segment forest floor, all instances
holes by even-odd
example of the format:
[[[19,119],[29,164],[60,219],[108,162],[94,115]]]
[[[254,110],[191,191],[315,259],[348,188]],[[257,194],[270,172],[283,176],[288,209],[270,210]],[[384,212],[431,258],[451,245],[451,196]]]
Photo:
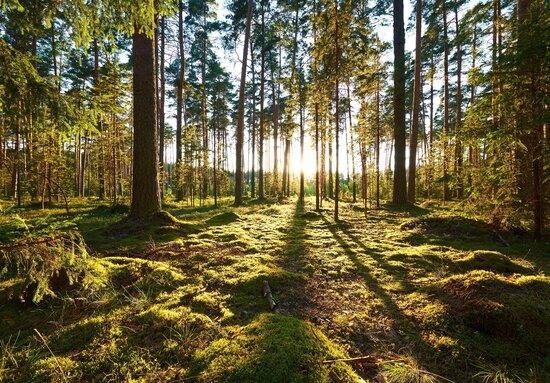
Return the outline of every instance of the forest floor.
[[[390,205],[365,211],[357,205],[342,203],[340,222],[333,221],[330,201],[317,213],[311,198],[301,205],[294,198],[282,203],[251,203],[239,208],[186,207],[172,202],[164,208],[178,219],[172,225],[137,226],[123,220],[125,207],[110,208],[97,202],[75,202],[68,216],[62,209],[4,208],[0,217],[0,345],[0,381],[37,382],[156,382],[160,381],[197,382],[550,382],[550,244],[535,245],[528,235],[498,232],[484,222],[467,218],[460,210],[434,204],[397,210]],[[32,281],[20,271],[28,269],[29,254],[36,257],[48,252],[37,239],[72,230],[81,234],[89,254],[79,252],[79,245],[62,248],[70,253],[69,261],[57,264],[56,278],[51,278],[43,300],[38,303],[29,302],[44,275],[45,261],[32,269],[38,276]],[[263,280],[268,282],[277,304],[273,312],[262,292]],[[78,276],[60,284],[59,275],[77,266]],[[28,247],[12,247],[23,239]]]

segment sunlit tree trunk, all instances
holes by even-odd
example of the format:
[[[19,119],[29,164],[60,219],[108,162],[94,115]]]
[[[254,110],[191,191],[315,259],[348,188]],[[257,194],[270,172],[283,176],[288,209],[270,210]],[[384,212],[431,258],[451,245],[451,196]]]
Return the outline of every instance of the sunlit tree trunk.
[[[132,199],[130,213],[131,218],[145,218],[150,217],[160,212],[160,195],[158,179],[158,168],[157,163],[158,157],[157,122],[155,76],[155,61],[153,40],[136,28],[133,37],[133,111],[134,131],[133,156]]]
[[[265,94],[265,46],[264,37],[265,21],[264,0],[261,0],[261,34],[260,38],[261,42],[261,49],[260,78],[260,115],[259,138],[258,160],[259,164],[258,179],[258,199],[265,199],[264,188],[264,138],[265,128],[264,124],[265,120],[264,102]]]
[[[248,51],[250,36],[252,13],[252,0],[248,0],[247,9],[247,17],[245,31],[245,35],[243,47],[242,66],[239,92],[239,96],[237,116],[236,143],[235,195],[235,206],[239,206],[242,205],[243,199],[243,158],[244,124],[245,89],[246,82],[247,62]]]
[[[405,161],[406,140],[405,115],[405,38],[403,8],[403,0],[393,0],[393,16],[394,54],[394,134],[395,146],[394,169],[393,196],[393,202],[397,204],[405,204],[407,201],[407,193]]]
[[[185,56],[184,47],[183,24],[183,15],[182,4],[180,1],[178,12],[178,44],[179,50],[180,66],[178,82],[176,86],[176,168],[176,199],[179,201],[183,200],[183,180],[184,174],[182,173],[183,161],[182,134],[183,112],[183,96],[185,80]]]
[[[160,165],[160,183],[161,197],[164,190],[165,175],[164,152],[165,142],[164,144],[165,126],[164,128],[165,120],[165,115],[164,111],[165,101],[165,68],[164,70],[165,62],[165,27],[166,21],[164,16],[162,16],[160,24],[160,63],[159,67],[160,81],[159,124],[159,156],[158,161]]]
[[[455,23],[457,39],[457,91],[456,95],[455,138],[456,177],[457,187],[457,195],[458,199],[462,199],[464,195],[463,181],[462,177],[463,155],[462,144],[460,134],[461,134],[462,106],[462,91],[461,87],[462,55],[461,39],[459,25],[458,7],[455,5]]]
[[[411,124],[409,162],[409,172],[408,176],[409,180],[408,191],[408,198],[409,202],[414,204],[416,200],[416,169],[417,147],[419,123],[419,116],[421,89],[421,58],[422,46],[421,42],[422,28],[422,0],[416,0],[416,44],[415,55],[414,78],[412,123]]]
[[[256,192],[255,167],[256,159],[255,161],[256,149],[256,85],[255,78],[254,57],[253,44],[251,38],[250,43],[251,69],[252,79],[252,127],[251,136],[252,140],[251,157],[251,178],[250,182],[251,192],[251,198],[255,198]]]

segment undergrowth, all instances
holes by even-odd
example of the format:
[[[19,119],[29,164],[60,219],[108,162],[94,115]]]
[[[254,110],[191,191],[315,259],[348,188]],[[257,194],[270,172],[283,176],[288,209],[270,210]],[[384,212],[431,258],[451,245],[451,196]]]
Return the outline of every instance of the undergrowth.
[[[417,382],[537,383],[550,381],[550,335],[550,290],[548,244],[535,245],[522,234],[496,230],[493,226],[430,203],[406,210],[389,206],[366,211],[354,204],[342,203],[340,223],[333,222],[330,201],[316,213],[309,198],[303,205],[292,199],[280,202],[256,200],[241,208],[201,206],[190,207],[174,202],[165,205],[170,218],[146,225],[125,220],[126,206],[109,207],[96,202],[78,202],[68,215],[61,209],[6,209],[0,217],[1,248],[0,253],[0,381],[31,382],[99,381],[112,382],[155,382],[159,381],[226,382]],[[272,313],[261,288],[267,280],[278,306]]]

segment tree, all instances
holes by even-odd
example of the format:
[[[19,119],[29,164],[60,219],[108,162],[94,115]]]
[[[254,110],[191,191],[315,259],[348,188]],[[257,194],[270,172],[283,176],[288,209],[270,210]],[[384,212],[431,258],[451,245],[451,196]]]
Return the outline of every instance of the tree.
[[[145,31],[141,30],[137,25],[133,37],[133,91],[134,95],[133,108],[134,133],[133,156],[132,200],[129,217],[138,219],[149,218],[159,213],[161,208],[157,160],[158,160],[156,94],[155,66],[154,43],[152,38],[147,35]]]
[[[242,205],[243,199],[243,184],[244,180],[243,173],[243,152],[244,130],[244,116],[245,94],[246,77],[247,67],[247,58],[250,36],[252,13],[253,3],[252,5],[252,0],[248,0],[245,34],[243,47],[242,66],[239,93],[237,121],[236,136],[236,158],[235,181],[235,200],[234,204],[238,206]]]
[[[393,0],[393,31],[394,53],[394,72],[393,76],[394,88],[393,104],[394,112],[394,141],[395,139],[394,161],[393,202],[397,204],[405,204],[407,201],[407,192],[405,162],[406,139],[405,116],[405,40],[403,9],[403,0]]]
[[[420,107],[420,100],[422,83],[421,80],[421,75],[422,29],[422,0],[416,0],[416,45],[415,54],[414,75],[413,108],[410,139],[409,169],[408,200],[409,202],[414,204],[416,199],[416,161],[418,134]]]

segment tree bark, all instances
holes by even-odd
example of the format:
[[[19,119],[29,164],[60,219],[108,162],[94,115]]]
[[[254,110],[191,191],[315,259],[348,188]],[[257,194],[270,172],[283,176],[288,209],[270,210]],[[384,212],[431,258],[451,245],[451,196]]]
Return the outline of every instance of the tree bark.
[[[155,80],[155,60],[153,40],[141,31],[137,27],[133,35],[133,111],[134,131],[133,154],[132,200],[130,212],[130,218],[149,218],[160,212],[161,205],[158,178],[158,168],[157,163],[158,155],[156,97]]]
[[[338,0],[335,0],[334,4],[335,8],[335,21],[336,25],[335,30],[335,43],[336,47],[335,68],[336,73],[335,82],[335,147],[336,153],[335,176],[335,184],[334,207],[334,220],[339,221],[339,205],[338,207],[340,186],[339,177],[339,73],[340,55],[339,40],[339,31],[338,8]]]
[[[165,27],[166,21],[164,16],[162,16],[160,24],[161,29],[160,32],[160,63],[159,67],[160,77],[160,86],[159,119],[159,156],[158,161],[160,165],[160,183],[161,197],[164,191],[165,169],[164,153],[165,117],[164,109],[165,103],[165,68],[164,70],[165,62]]]
[[[408,198],[409,202],[414,204],[416,200],[416,161],[418,134],[419,122],[419,116],[421,89],[421,58],[422,46],[421,42],[422,28],[422,0],[416,0],[416,46],[415,55],[414,78],[413,101],[413,108],[411,129],[410,138],[409,169],[408,179],[409,177],[408,193]]]
[[[251,179],[250,183],[251,189],[251,198],[255,198],[256,192],[255,168],[256,142],[256,84],[255,80],[254,57],[252,38],[250,41],[250,57],[251,61],[252,83],[252,130],[251,134],[252,138],[251,168]]]
[[[448,79],[449,75],[448,64],[449,58],[448,60],[449,53],[448,40],[446,4],[446,0],[442,0],[443,29],[444,59],[444,106],[443,117],[444,133],[445,135],[443,145],[443,200],[447,202],[450,198],[450,191],[448,183],[448,145],[449,123],[449,83]]]
[[[182,146],[183,98],[183,93],[185,78],[185,60],[183,34],[183,15],[182,4],[180,1],[178,13],[178,40],[180,60],[180,66],[179,79],[176,88],[176,169],[176,200],[181,201],[183,198],[183,189],[182,185],[183,179],[183,175],[181,171],[183,155]]]
[[[264,138],[265,128],[264,124],[265,118],[264,104],[265,92],[265,48],[264,37],[265,39],[264,31],[265,25],[263,0],[261,0],[261,52],[260,75],[260,115],[259,138],[258,160],[259,164],[258,179],[258,198],[261,200],[265,198],[264,189]]]
[[[462,114],[462,95],[461,82],[462,60],[462,51],[460,38],[460,34],[458,8],[459,7],[455,6],[455,23],[457,39],[457,85],[456,101],[455,142],[456,173],[457,195],[457,199],[463,199],[464,193],[464,188],[462,176],[463,158],[462,142],[460,137]]]
[[[251,25],[252,13],[252,0],[248,0],[247,11],[247,17],[245,31],[245,37],[243,47],[243,54],[238,106],[236,137],[236,158],[235,181],[235,206],[241,206],[243,201],[242,195],[243,193],[243,152],[244,130],[244,118],[245,92],[247,65],[247,59]]]
[[[405,122],[405,38],[403,8],[403,0],[393,0],[394,12],[393,11],[394,64],[394,134],[395,146],[393,194],[393,202],[396,204],[406,204],[407,200],[406,170],[405,167],[406,133]]]

